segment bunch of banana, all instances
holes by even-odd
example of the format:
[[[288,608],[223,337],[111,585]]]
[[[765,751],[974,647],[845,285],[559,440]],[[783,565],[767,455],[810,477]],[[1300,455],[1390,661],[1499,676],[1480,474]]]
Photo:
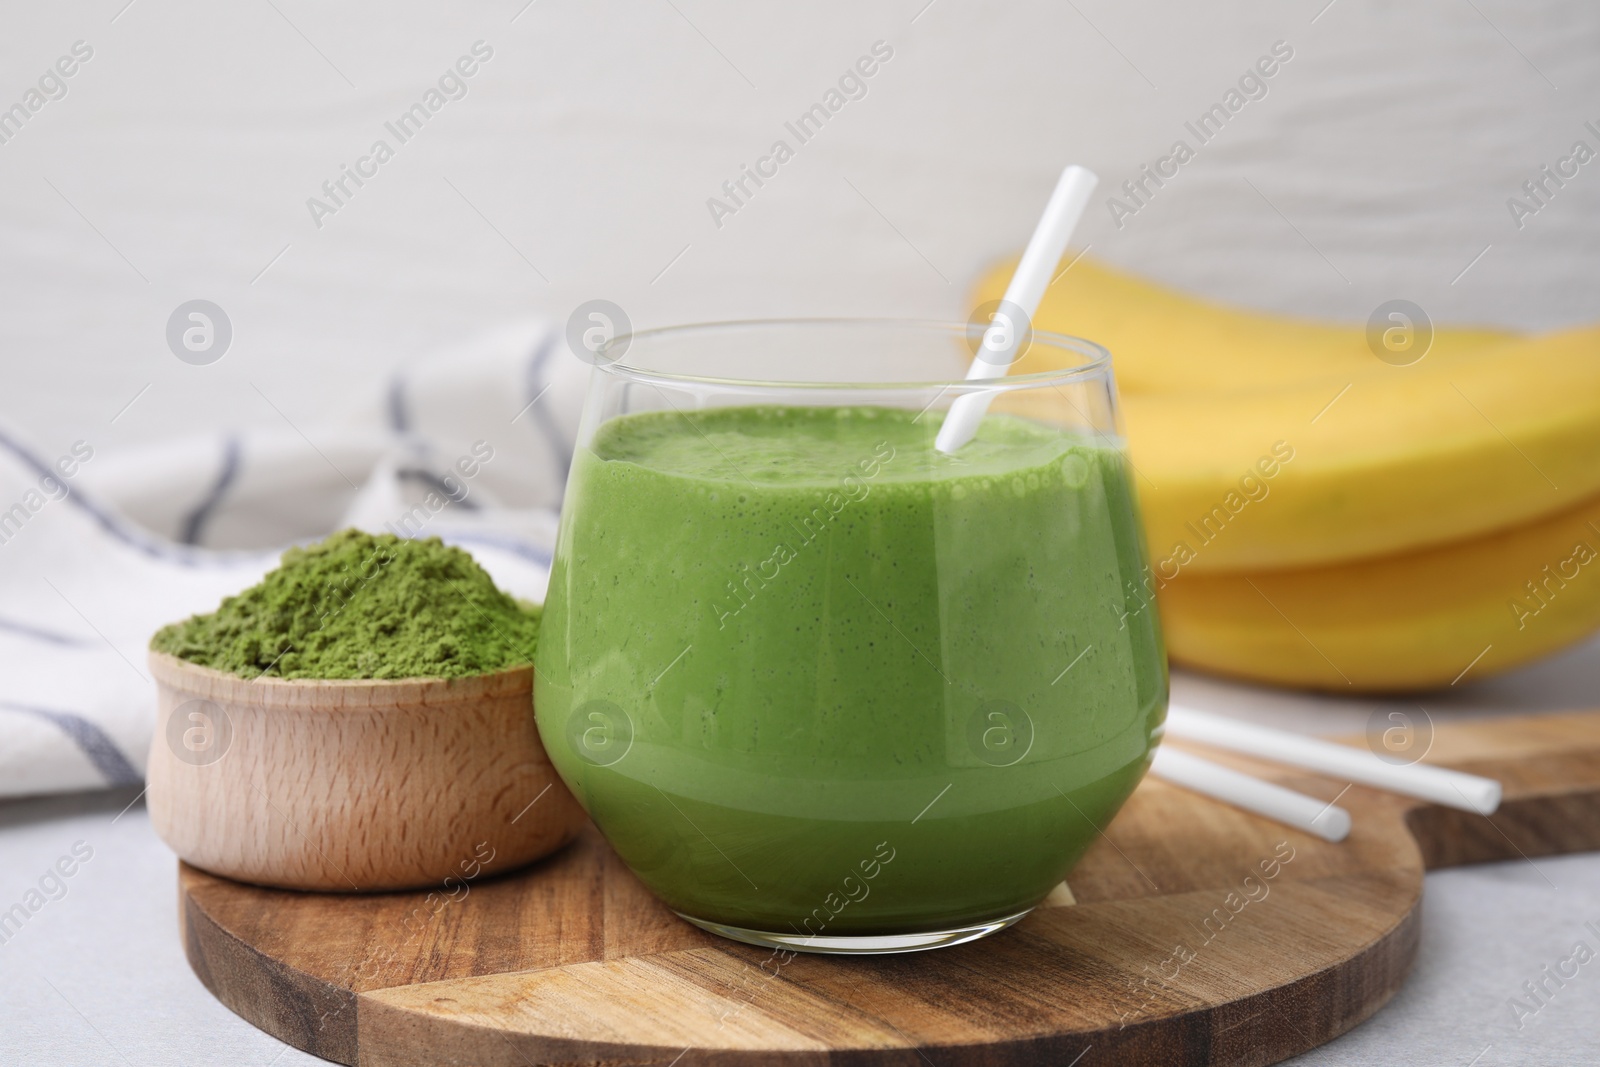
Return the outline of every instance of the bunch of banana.
[[[1089,338],[1113,352],[1128,440],[1171,657],[1178,663],[1253,680],[1336,690],[1405,690],[1448,684],[1525,663],[1600,629],[1600,326],[1526,338],[1490,330],[1437,330],[1423,359],[1400,367],[1374,357],[1363,326],[1330,326],[1214,306],[1082,259],[1056,280],[1034,318],[1034,327]],[[1051,349],[1033,346],[1012,372],[1048,370]],[[985,279],[976,300],[998,299],[1010,274],[1009,266]]]

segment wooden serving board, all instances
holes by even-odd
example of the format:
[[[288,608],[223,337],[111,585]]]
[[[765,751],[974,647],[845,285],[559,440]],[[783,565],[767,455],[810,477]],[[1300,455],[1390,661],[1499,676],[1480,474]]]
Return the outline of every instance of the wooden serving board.
[[[1399,988],[1417,951],[1423,872],[1430,868],[1600,848],[1600,712],[1455,724],[1438,728],[1428,760],[1497,777],[1505,783],[1505,804],[1491,819],[1351,786],[1341,799],[1356,821],[1348,841],[1331,845],[1153,780],[1146,781],[1049,903],[1006,932],[969,945],[917,954],[863,958],[784,956],[710,936],[673,916],[641,887],[592,829],[564,851],[523,872],[455,884],[435,894],[316,895],[251,887],[182,866],[180,892],[186,952],[196,975],[233,1011],[288,1043],[329,1059],[369,1067],[400,1065],[924,1065],[1099,1064],[1264,1065],[1318,1046],[1368,1018]],[[1331,801],[1345,784],[1232,758],[1227,761]]]

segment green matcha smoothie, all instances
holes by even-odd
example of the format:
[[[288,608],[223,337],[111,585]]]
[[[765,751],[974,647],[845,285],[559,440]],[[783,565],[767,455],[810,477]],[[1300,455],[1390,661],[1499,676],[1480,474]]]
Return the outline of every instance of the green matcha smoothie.
[[[1143,775],[1166,704],[1165,659],[1152,611],[1142,609],[1144,553],[1122,452],[1013,415],[989,414],[974,440],[952,457],[933,450],[939,415],[895,408],[754,406],[625,415],[604,422],[574,461],[538,650],[536,706],[540,732],[557,768],[626,863],[670,906],[687,917],[753,930],[818,937],[922,932],[1002,919],[1031,908],[1062,878]]]

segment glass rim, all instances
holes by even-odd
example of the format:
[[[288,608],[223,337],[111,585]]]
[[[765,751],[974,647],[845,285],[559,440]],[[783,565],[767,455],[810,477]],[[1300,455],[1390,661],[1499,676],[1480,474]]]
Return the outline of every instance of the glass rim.
[[[732,378],[655,370],[627,362],[626,354],[635,342],[687,334],[751,328],[764,329],[822,327],[882,328],[945,334],[965,338],[973,335],[976,324],[929,320],[858,317],[816,317],[731,320],[672,325],[622,333],[604,342],[595,353],[595,368],[633,381],[723,386],[748,389],[898,390],[949,389],[961,391],[994,391],[1075,383],[1100,377],[1110,378],[1112,356],[1108,349],[1090,340],[1062,333],[1032,329],[1024,353],[1040,342],[1084,356],[1085,362],[1075,366],[1019,375],[1002,374],[990,379],[944,378],[886,382],[862,381],[803,381]],[[617,358],[608,360],[604,354],[620,344],[624,348]]]

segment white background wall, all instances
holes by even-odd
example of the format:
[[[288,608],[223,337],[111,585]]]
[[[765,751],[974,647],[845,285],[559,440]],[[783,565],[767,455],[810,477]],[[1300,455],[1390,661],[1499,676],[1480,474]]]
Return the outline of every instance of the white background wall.
[[[725,0],[423,4],[79,0],[8,6],[0,23],[0,107],[13,102],[78,39],[95,55],[0,153],[0,415],[48,451],[86,434],[101,447],[277,419],[263,393],[297,422],[314,419],[416,355],[513,316],[564,317],[579,301],[603,295],[627,308],[636,325],[770,314],[966,316],[971,283],[986,264],[1021,245],[1060,165],[1081,160],[1114,186],[1160,155],[1277,40],[1295,56],[1159,196],[1119,231],[1098,204],[1080,234],[1099,256],[1222,300],[1357,322],[1391,296],[1417,300],[1437,319],[1544,327],[1600,318],[1600,162],[1589,166],[1519,232],[1504,203],[1541,163],[1553,163],[1600,113],[1600,7],[1577,0],[1443,0],[1398,5],[1371,0],[981,4],[968,0],[740,4]],[[450,103],[319,231],[304,203],[479,38],[495,49],[463,100]],[[742,211],[716,228],[705,203],[880,38],[895,57]],[[234,321],[233,349],[213,367],[187,367],[166,350],[164,324],[175,305],[198,296],[218,302]]]

